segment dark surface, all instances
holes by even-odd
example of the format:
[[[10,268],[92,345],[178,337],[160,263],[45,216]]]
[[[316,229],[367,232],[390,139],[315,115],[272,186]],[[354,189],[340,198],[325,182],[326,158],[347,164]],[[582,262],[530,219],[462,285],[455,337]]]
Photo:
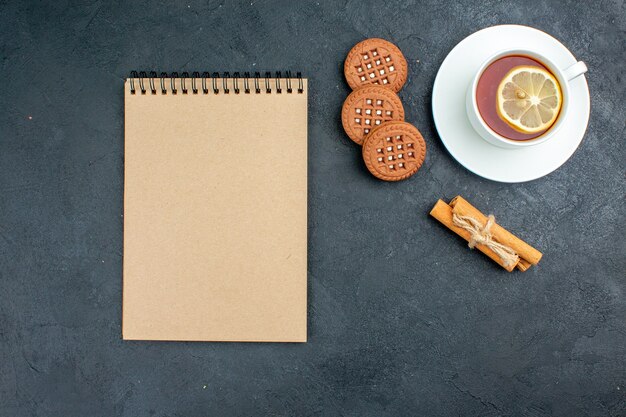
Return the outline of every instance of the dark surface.
[[[233,415],[462,416],[626,416],[626,346],[624,167],[626,10],[623,1],[489,1],[477,3],[433,1],[418,2],[274,2],[189,2],[96,2],[72,4],[62,1],[0,3],[0,416],[228,416]],[[173,71],[302,70],[310,79],[309,343],[305,344],[249,344],[124,342],[120,339],[123,181],[123,78],[133,69]],[[527,184],[509,185],[489,182],[467,172],[448,155],[436,135],[430,111],[430,94],[438,66],[456,43],[478,29],[500,23],[521,23],[552,33],[588,64],[592,107],[590,125],[581,147],[565,165],[549,176]],[[410,78],[402,93],[408,119],[421,129],[429,145],[426,164],[414,178],[398,184],[380,183],[366,172],[356,147],[340,130],[340,107],[349,90],[342,76],[342,61],[353,43],[375,35],[396,42],[409,60]],[[462,195],[545,252],[540,266],[525,273],[508,274],[466,246],[426,214],[437,199]]]

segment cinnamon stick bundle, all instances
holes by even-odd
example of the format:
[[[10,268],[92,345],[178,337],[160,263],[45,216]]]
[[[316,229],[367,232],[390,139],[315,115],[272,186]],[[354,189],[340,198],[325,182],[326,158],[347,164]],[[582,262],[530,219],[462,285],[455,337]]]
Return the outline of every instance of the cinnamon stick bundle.
[[[542,257],[542,253],[497,224],[492,216],[486,216],[459,195],[448,204],[441,200],[437,202],[429,214],[470,243],[470,247],[475,247],[509,272],[516,268],[522,271],[529,269],[532,265],[536,265]]]

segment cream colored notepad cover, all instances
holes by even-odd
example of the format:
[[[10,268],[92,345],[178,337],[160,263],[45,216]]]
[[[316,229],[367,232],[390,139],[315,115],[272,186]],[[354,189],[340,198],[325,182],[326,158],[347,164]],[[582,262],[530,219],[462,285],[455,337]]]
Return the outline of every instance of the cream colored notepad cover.
[[[161,94],[161,88],[141,94],[137,79],[133,79],[136,93],[131,95],[130,79],[125,82],[125,148],[123,298],[123,339],[145,340],[305,342],[307,335],[307,83],[303,80],[303,92],[267,91],[234,94],[232,80],[228,80],[230,92],[182,94],[180,80],[175,80],[179,94]]]

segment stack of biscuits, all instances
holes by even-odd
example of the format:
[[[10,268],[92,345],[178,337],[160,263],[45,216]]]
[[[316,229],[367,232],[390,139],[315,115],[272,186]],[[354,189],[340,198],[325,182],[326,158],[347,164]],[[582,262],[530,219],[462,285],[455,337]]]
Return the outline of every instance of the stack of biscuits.
[[[418,129],[404,120],[405,115],[403,105],[397,93],[406,82],[408,72],[407,61],[397,46],[383,39],[371,38],[360,42],[351,49],[345,61],[344,72],[347,81],[353,91],[344,102],[342,109],[342,122],[344,129],[351,140],[362,146],[363,159],[369,171],[377,178],[387,181],[398,181],[408,178],[417,172],[423,163],[426,152],[426,144]]]

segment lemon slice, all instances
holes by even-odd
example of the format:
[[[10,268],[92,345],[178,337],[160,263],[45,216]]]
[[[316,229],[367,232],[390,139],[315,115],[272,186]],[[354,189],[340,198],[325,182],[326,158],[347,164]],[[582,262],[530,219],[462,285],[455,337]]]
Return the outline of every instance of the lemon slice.
[[[540,67],[524,66],[517,66],[508,72],[499,84],[496,97],[498,115],[513,128],[523,133],[531,134],[546,130],[554,123],[560,111],[562,100],[562,96],[559,84],[555,77],[548,71]]]

